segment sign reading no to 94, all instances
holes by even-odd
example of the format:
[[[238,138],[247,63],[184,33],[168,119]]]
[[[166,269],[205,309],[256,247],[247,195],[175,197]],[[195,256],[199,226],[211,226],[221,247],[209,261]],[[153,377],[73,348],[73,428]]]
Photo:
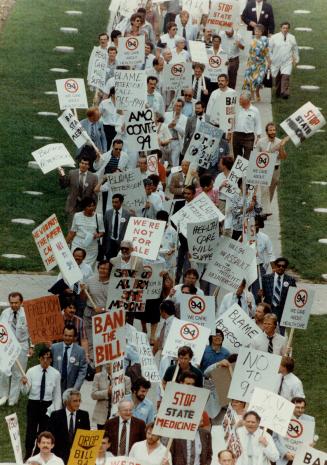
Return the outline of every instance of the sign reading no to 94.
[[[189,308],[192,313],[196,315],[200,315],[201,314],[205,311],[206,307],[205,301],[200,297],[198,296],[193,296],[189,301]]]
[[[188,341],[192,341],[198,338],[199,334],[199,329],[195,325],[191,323],[187,323],[182,326],[180,330],[180,334],[182,338]]]

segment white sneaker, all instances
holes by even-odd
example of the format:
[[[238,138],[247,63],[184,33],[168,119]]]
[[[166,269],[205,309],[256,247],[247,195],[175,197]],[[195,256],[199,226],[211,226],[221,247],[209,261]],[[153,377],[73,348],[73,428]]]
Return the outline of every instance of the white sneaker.
[[[0,398],[0,406],[4,405],[7,401],[8,399],[8,397],[6,396],[2,396],[4,397]]]

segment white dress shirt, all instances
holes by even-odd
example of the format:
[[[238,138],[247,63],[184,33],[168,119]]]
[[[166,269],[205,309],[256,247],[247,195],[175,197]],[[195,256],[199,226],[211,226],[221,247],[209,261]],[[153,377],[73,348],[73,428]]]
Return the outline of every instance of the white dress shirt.
[[[148,465],[158,465],[162,463],[163,458],[165,458],[167,449],[164,445],[159,442],[158,447],[151,451],[149,455],[146,444],[146,440],[134,443],[131,449],[129,454],[129,458],[135,459],[137,461],[144,462]],[[170,465],[172,464],[171,454],[170,451],[167,457]]]
[[[237,304],[238,304],[238,298],[235,292],[230,292],[225,295],[222,300],[219,308],[218,315],[220,316],[228,310],[232,305]],[[247,298],[249,294],[249,298],[253,294],[249,293],[248,295],[244,292],[240,295],[241,301],[241,306],[244,311],[248,316],[252,316],[254,309],[252,305],[252,310],[249,308]]]
[[[267,433],[263,433],[262,429],[258,428],[252,435],[252,446],[253,444],[252,453],[253,451],[252,460],[252,465],[270,465],[270,462],[276,462],[279,457],[279,453],[273,440],[271,436]],[[237,431],[242,447],[242,453],[240,457],[236,460],[236,465],[249,465],[248,452],[248,448],[249,434],[246,428],[244,426],[237,429]],[[269,444],[265,447],[259,443],[259,439],[263,435],[267,440]]]
[[[264,233],[260,230],[256,235],[257,260],[257,264],[263,264],[266,270],[271,262],[273,262],[275,259],[273,252],[272,244],[271,240],[268,235]]]
[[[115,239],[117,239],[113,237],[115,223],[116,213],[118,211],[118,228],[117,233],[119,237],[120,225],[121,225],[122,211],[122,207],[118,210],[114,210],[113,212],[112,219],[112,238]]]
[[[234,32],[233,36],[232,37],[228,37],[226,33],[226,31],[221,31],[220,30],[219,35],[221,38],[221,45],[224,51],[226,52],[229,59],[238,57],[240,53],[240,49],[237,45],[236,42],[240,42],[244,47],[244,39],[243,41],[238,33]]]
[[[281,390],[279,395],[280,395],[290,401],[295,397],[306,398],[303,389],[303,385],[301,381],[295,374],[291,372],[285,375],[284,376],[280,375],[280,382],[279,386],[281,386]]]
[[[272,340],[273,348],[273,354],[281,355],[285,355],[287,347],[287,338],[277,333],[275,333]],[[265,332],[263,332],[255,337],[250,344],[250,347],[264,352],[268,352],[269,340]]]
[[[253,133],[258,136],[261,135],[262,131],[261,119],[259,111],[256,107],[251,104],[249,108],[245,109],[240,106],[236,115],[235,123],[235,127],[234,132],[241,132],[249,134]]]
[[[101,120],[104,125],[109,125],[114,126],[117,124],[118,118],[115,105],[114,104],[110,98],[100,101],[102,102],[99,104],[99,108],[101,115]]]
[[[61,375],[59,371],[51,366],[49,366],[46,371],[45,380],[45,391],[43,401],[52,401],[53,410],[57,410],[61,408],[61,387],[60,383],[61,379]],[[40,394],[41,384],[43,373],[43,369],[40,364],[39,364],[32,367],[27,370],[26,376],[29,382],[24,385],[22,385],[21,389],[24,394],[29,394],[28,398],[31,400],[40,400]]]
[[[59,457],[52,453],[50,458],[46,461],[44,459],[41,455],[41,453],[38,454],[29,458],[26,463],[35,462],[36,462],[42,465],[64,465],[64,464],[63,460]]]

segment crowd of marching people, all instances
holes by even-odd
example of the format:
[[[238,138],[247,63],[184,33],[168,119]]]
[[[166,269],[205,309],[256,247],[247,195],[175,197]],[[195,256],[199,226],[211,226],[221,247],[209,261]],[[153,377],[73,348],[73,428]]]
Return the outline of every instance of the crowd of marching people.
[[[184,3],[178,0],[157,3],[150,0],[127,16],[112,13],[111,29],[98,35],[98,48],[108,52],[105,87],[94,89],[94,100],[81,123],[91,142],[79,149],[76,157],[79,167],[66,172],[59,169],[60,188],[68,190],[66,206],[68,230],[66,241],[83,276],[81,280],[70,286],[60,274],[49,292],[59,296],[64,327],[61,340],[35,347],[31,343],[22,294],[18,291],[11,292],[8,297],[9,307],[1,313],[0,322],[10,325],[22,349],[18,359],[25,374],[14,364],[10,373],[0,373],[0,405],[16,406],[22,394],[28,397],[26,416],[25,461],[30,464],[67,465],[76,430],[105,430],[95,465],[105,465],[112,456],[127,456],[148,465],[210,465],[216,458],[220,465],[292,464],[294,457],[283,436],[260,426],[261,416],[242,399],[219,400],[212,374],[220,367],[232,372],[239,355],[225,347],[226,330],[212,329],[200,361],[194,361],[194,351],[187,345],[180,346],[175,357],[161,355],[171,327],[181,315],[181,298],[185,295],[215,298],[215,320],[219,319],[234,305],[255,323],[257,334],[250,343],[250,349],[281,356],[276,393],[294,404],[293,419],[314,422],[314,418],[305,413],[307,404],[301,380],[294,374],[295,361],[281,320],[289,289],[296,286],[294,278],[286,272],[289,264],[286,257],[275,257],[271,240],[263,229],[271,214],[271,204],[279,179],[281,162],[287,157],[285,148],[288,138],[277,138],[277,125],[271,120],[264,127],[260,113],[261,90],[272,77],[277,97],[289,99],[291,67],[299,61],[297,45],[288,21],[283,22],[276,34],[272,6],[264,0],[248,0],[234,27],[210,28],[205,0],[197,16],[183,7]],[[188,244],[189,239],[172,220],[172,216],[204,193],[223,215],[215,234],[246,244],[249,229],[256,248],[256,277],[251,280],[245,274],[233,291],[221,297],[218,287],[204,279],[207,264],[195,261]],[[161,292],[156,298],[147,300],[143,312],[126,312],[126,347],[123,364],[123,391],[118,398],[114,394],[114,363],[96,366],[93,347],[92,318],[107,311],[108,289],[114,269],[144,273],[150,263],[160,264]],[[129,143],[123,111],[116,108],[115,71],[127,69],[119,64],[118,45],[120,37],[145,37],[145,62],[129,69],[143,70],[147,77],[147,107],[153,112],[158,144],[152,152],[139,152]],[[155,432],[156,416],[162,402],[167,383],[172,382],[211,391],[193,440],[176,437],[170,444]],[[131,217],[140,217],[165,222],[165,228],[157,259],[153,261],[136,256],[133,251],[133,242],[124,238]],[[237,156],[248,161],[253,150],[276,155],[276,161],[270,186],[251,186],[246,181],[245,173],[232,180],[231,175]],[[109,174],[138,170],[144,186],[145,202],[135,210],[125,205],[125,193],[112,193]],[[202,122],[221,130],[221,139],[206,168],[192,162],[189,155],[194,135]],[[161,378],[162,389],[145,377],[135,338],[135,330],[145,333]],[[192,63],[192,79],[189,88],[166,90],[164,69],[167,65]],[[190,42],[204,43],[208,57],[219,57],[222,71],[213,79],[204,62],[193,60]],[[232,431],[217,456],[213,458],[213,445],[217,440],[214,426],[226,424],[232,418]],[[92,387],[87,391],[95,402],[93,411],[82,410],[81,390],[90,383]],[[149,155],[156,155],[156,173],[149,171]],[[29,357],[34,355],[39,362],[27,369]],[[232,110],[230,118],[223,117],[226,113],[223,101]],[[244,76],[240,71],[240,63],[246,62]]]

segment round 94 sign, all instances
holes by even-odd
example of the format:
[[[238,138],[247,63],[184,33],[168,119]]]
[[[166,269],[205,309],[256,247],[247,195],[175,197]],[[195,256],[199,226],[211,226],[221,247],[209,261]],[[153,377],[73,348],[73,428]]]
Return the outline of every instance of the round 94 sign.
[[[190,298],[188,305],[191,312],[196,315],[202,314],[205,311],[206,307],[205,301],[200,297],[198,296],[194,296]]]
[[[6,344],[8,340],[8,333],[5,327],[1,323],[0,326],[0,344]]]
[[[296,439],[300,437],[303,433],[303,425],[299,421],[295,419],[291,419],[290,423],[289,424],[287,432],[287,436],[292,439]]]
[[[308,294],[306,290],[304,289],[299,289],[301,290],[297,291],[294,297],[294,304],[295,304],[297,308],[301,308],[305,306],[308,300]]]
[[[182,326],[180,330],[180,334],[182,338],[188,341],[192,341],[198,338],[199,334],[199,330],[197,326],[191,323],[187,323]]]

